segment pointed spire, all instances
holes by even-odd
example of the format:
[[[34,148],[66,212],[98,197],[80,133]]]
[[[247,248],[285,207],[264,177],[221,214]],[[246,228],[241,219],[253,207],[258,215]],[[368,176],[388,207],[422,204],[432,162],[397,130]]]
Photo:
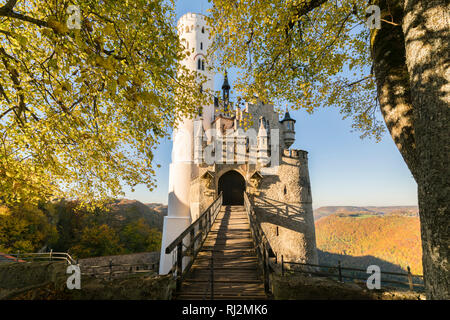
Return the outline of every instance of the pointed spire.
[[[286,121],[293,121],[294,124],[296,121],[295,119],[291,118],[287,108],[286,106],[286,110],[284,118],[279,122],[282,123]]]
[[[263,117],[260,117],[260,124],[258,133],[258,137],[267,137],[267,130],[264,124]]]
[[[228,110],[229,102],[230,86],[228,80],[227,71],[225,71],[224,81],[222,86],[223,94],[224,111],[226,112]]]
[[[199,164],[201,164],[203,160],[203,150],[205,138],[205,132],[203,126],[203,118],[201,115],[194,123],[194,163]]]
[[[263,117],[260,117],[260,124],[257,139],[257,156],[259,163],[265,166],[269,163],[269,152],[268,139],[267,130],[264,123]]]
[[[227,69],[225,72],[223,85],[222,86],[222,90],[229,90],[230,88],[230,86],[228,80]]]

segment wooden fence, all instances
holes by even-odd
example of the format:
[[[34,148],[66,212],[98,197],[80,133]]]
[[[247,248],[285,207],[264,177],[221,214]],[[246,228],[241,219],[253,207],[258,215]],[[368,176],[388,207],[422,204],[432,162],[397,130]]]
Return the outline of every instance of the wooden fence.
[[[340,261],[334,266],[317,264],[299,263],[300,262],[284,261],[284,256],[281,256],[281,275],[283,276],[289,273],[298,273],[309,274],[321,277],[328,277],[337,278],[337,280],[341,282],[357,280],[366,281],[371,274],[371,273],[366,270],[359,268],[347,267],[343,267]],[[381,283],[390,284],[399,287],[407,287],[411,290],[415,290],[422,291],[424,287],[423,279],[423,275],[415,275],[410,272],[410,269],[408,265],[406,273],[382,271],[380,269]]]
[[[114,263],[111,259],[108,264],[104,265],[100,265],[88,266],[85,267],[81,266],[81,274],[84,275],[93,276],[98,278],[102,278],[110,280],[114,278],[117,278],[134,274],[151,273],[157,273],[159,268],[159,263],[148,263],[128,264],[124,264]]]

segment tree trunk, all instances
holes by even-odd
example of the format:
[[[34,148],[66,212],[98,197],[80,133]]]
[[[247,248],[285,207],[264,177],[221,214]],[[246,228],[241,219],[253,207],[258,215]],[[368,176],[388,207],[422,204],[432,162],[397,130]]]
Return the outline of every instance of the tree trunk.
[[[404,8],[403,31],[405,36],[406,62],[410,77],[411,93],[412,102],[414,107],[414,125],[417,156],[420,162],[417,179],[423,253],[423,264],[427,297],[431,299],[450,299],[450,272],[448,263],[450,240],[449,224],[450,220],[449,212],[450,192],[450,156],[449,152],[450,144],[450,116],[449,112],[450,98],[450,74],[449,70],[450,52],[450,6],[447,0],[405,0]]]
[[[371,29],[371,47],[374,73],[376,78],[378,99],[380,104],[380,108],[387,127],[396,145],[409,169],[417,181],[418,162],[415,143],[413,111],[410,89],[409,74],[406,66],[404,37],[401,25],[403,14],[403,5],[401,1],[397,0],[383,0],[375,2],[381,9],[381,18],[388,21],[392,21],[398,25],[382,23],[381,29]]]

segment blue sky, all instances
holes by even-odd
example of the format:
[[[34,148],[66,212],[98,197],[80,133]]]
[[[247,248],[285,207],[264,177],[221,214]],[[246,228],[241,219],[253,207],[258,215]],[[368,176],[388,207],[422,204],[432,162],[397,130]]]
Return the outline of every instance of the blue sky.
[[[359,139],[359,132],[351,132],[351,120],[344,120],[336,108],[317,109],[312,116],[302,110],[289,112],[296,121],[296,140],[291,148],[306,150],[309,154],[309,167],[314,208],[330,205],[378,206],[393,205],[417,205],[417,186],[414,180],[389,134],[385,134],[381,142],[377,143],[370,139]],[[138,200],[145,203],[152,202],[167,203],[168,177],[172,143],[168,140],[163,140],[155,153],[155,163],[161,164],[161,168],[156,168],[157,188],[151,192],[147,190],[145,186],[137,186],[134,193],[126,189],[126,198]],[[211,5],[205,0],[177,0],[177,19],[187,12],[198,12],[206,14],[206,9]],[[217,75],[215,79],[216,90],[219,90],[223,79],[222,75]],[[235,72],[230,71],[228,76],[232,87],[236,77]]]

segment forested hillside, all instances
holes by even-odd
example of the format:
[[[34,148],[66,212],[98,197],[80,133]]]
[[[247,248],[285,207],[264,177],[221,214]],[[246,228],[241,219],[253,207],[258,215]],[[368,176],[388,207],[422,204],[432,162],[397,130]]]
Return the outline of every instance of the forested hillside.
[[[320,263],[334,263],[333,256],[338,255],[343,264],[348,266],[357,264],[361,267],[373,264],[380,264],[381,260],[387,265],[396,265],[404,269],[409,265],[412,272],[422,274],[422,254],[419,218],[396,214],[382,215],[352,214],[332,214],[316,221],[316,231],[317,247],[321,250]]]
[[[68,252],[77,258],[151,251],[158,251],[160,247],[163,218],[166,213],[166,206],[159,204],[144,204],[138,201],[122,199],[111,202],[102,209],[97,209],[90,211],[79,208],[75,202],[62,201],[36,206],[23,206],[12,208],[0,207],[0,252],[10,253],[23,252],[36,252],[40,250],[52,249],[56,251]]]

